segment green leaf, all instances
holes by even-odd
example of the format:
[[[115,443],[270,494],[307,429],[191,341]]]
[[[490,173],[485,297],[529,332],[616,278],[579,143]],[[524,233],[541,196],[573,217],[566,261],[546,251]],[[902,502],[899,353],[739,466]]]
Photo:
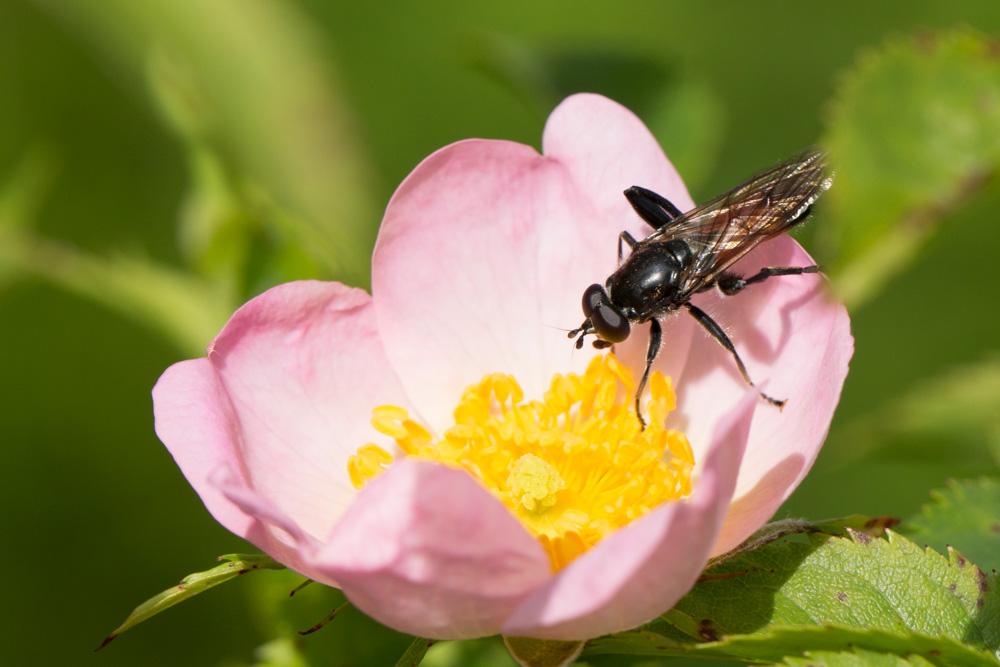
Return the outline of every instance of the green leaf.
[[[705,572],[710,578],[701,582],[663,618],[693,639],[710,640],[733,634],[759,633],[775,627],[835,624],[898,633],[950,638],[991,651],[1000,650],[1000,583],[952,550],[947,557],[923,548],[888,530],[886,540],[850,530],[850,538],[811,537],[773,542],[758,550],[742,553]]]
[[[428,650],[434,641],[418,637],[413,639],[410,645],[396,663],[396,667],[418,667],[422,661]]]
[[[821,665],[827,667],[926,667],[934,664],[918,655],[902,656],[859,649],[860,650],[835,652],[831,651],[809,651],[802,657],[787,657],[782,664],[792,667],[811,667]]]
[[[504,636],[503,641],[511,656],[523,667],[564,667],[572,663],[580,654],[585,643],[581,641],[566,641],[546,640],[518,637],[509,637]]]
[[[218,557],[223,563],[209,570],[191,574],[183,578],[181,583],[154,596],[141,604],[130,613],[123,623],[104,639],[98,649],[103,648],[123,633],[128,630],[169,608],[222,583],[252,571],[266,569],[279,570],[285,567],[264,554],[229,554]]]
[[[863,55],[843,80],[834,102],[824,143],[837,170],[836,183],[825,202],[831,216],[817,232],[823,236],[827,266],[839,294],[851,305],[868,299],[887,279],[912,260],[922,243],[940,219],[982,187],[1000,163],[1000,64],[994,42],[969,29],[891,41],[880,49]]]
[[[946,556],[922,547],[887,529],[885,539],[848,527],[867,524],[874,533],[884,524],[852,518],[815,524],[798,520],[772,523],[744,545],[709,567],[691,592],[659,620],[639,630],[598,638],[588,643],[584,655],[613,654],[698,657],[755,661],[778,661],[811,656],[815,652],[849,653],[862,649],[887,656],[862,656],[882,664],[895,663],[893,656],[919,664],[922,660],[937,665],[994,665],[1000,657],[1000,582],[951,549]],[[827,533],[845,530],[847,537],[832,537],[816,530],[821,525]]]
[[[979,480],[950,481],[946,489],[931,491],[932,501],[924,506],[921,513],[904,524],[906,534],[914,540],[942,550],[951,545],[975,563],[985,568],[1000,569],[1000,481],[984,478]]]
[[[773,662],[785,660],[793,656],[804,656],[812,652],[844,652],[858,649],[895,656],[918,656],[931,664],[952,667],[996,667],[998,660],[991,654],[946,637],[931,637],[919,634],[833,625],[821,626],[775,627],[765,632],[748,635],[735,635],[716,642],[697,644],[687,644],[672,642],[654,632],[644,631],[627,632],[591,640],[584,651],[584,656],[612,654],[670,657],[697,657],[724,660],[738,659],[753,662]]]
[[[784,519],[766,524],[752,535],[743,543],[727,553],[717,556],[710,561],[707,570],[716,565],[743,553],[757,550],[780,539],[794,535],[813,534],[821,534],[833,536],[846,536],[852,530],[876,537],[882,536],[885,530],[899,524],[898,520],[891,517],[871,517],[863,515],[850,515],[842,518],[814,521],[799,519]],[[706,571],[701,580],[710,580],[716,577]]]

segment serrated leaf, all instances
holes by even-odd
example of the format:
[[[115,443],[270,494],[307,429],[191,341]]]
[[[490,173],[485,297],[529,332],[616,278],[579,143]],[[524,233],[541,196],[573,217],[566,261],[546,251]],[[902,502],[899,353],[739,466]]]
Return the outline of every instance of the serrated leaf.
[[[790,667],[812,667],[817,666],[836,667],[927,667],[934,664],[918,655],[901,656],[889,653],[882,653],[860,649],[859,650],[834,652],[830,651],[810,651],[801,657],[788,657],[781,663]]]
[[[892,41],[878,50],[865,54],[845,77],[833,105],[825,142],[837,171],[836,184],[825,202],[831,215],[818,233],[825,234],[827,266],[842,297],[854,305],[870,297],[885,280],[908,263],[938,220],[980,188],[1000,163],[1000,63],[994,43],[969,29]]]
[[[132,611],[121,625],[106,637],[98,648],[99,650],[128,630],[169,608],[187,600],[207,590],[232,579],[252,571],[266,569],[277,570],[285,567],[264,554],[229,554],[218,557],[223,563],[209,570],[191,574],[183,578],[181,583],[154,596],[141,604]]]
[[[584,654],[623,654],[657,656],[680,656],[757,661],[779,661],[817,651],[840,653],[863,649],[884,654],[888,665],[896,656],[919,663],[919,658],[936,665],[997,665],[995,657],[1000,657],[1000,598],[997,581],[954,551],[946,556],[921,547],[888,530],[884,539],[843,526],[870,523],[857,518],[814,524],[797,520],[774,523],[725,560],[710,567],[690,593],[657,622],[638,630],[591,640]],[[818,524],[833,532],[844,530],[848,537],[832,537],[813,532]]]
[[[816,521],[790,518],[767,523],[753,534],[746,541],[727,553],[717,556],[710,560],[708,569],[733,557],[742,553],[759,549],[773,542],[793,535],[820,534],[835,536],[846,536],[852,530],[876,537],[881,536],[885,530],[898,524],[900,520],[890,517],[871,517],[864,515],[850,515],[845,517]],[[712,574],[704,573],[701,580],[709,580],[714,578]]]
[[[510,654],[518,664],[524,667],[565,667],[573,662],[580,654],[585,644],[581,641],[562,641],[503,636],[503,641]]]
[[[583,656],[612,654],[671,657],[683,656],[729,660],[736,659],[754,662],[777,662],[793,656],[803,656],[813,651],[842,652],[858,649],[897,656],[918,656],[931,664],[943,667],[997,667],[996,658],[989,653],[972,647],[955,639],[873,629],[829,625],[823,626],[775,627],[761,633],[731,636],[719,641],[699,644],[687,644],[672,642],[654,632],[642,631],[625,632],[589,641]]]
[[[885,540],[852,531],[849,538],[812,537],[771,543],[757,550],[742,553],[706,571],[707,576],[663,618],[691,637],[710,641],[727,635],[763,632],[773,627],[830,624],[950,638],[992,651],[1000,650],[1000,630],[998,581],[953,551],[946,556],[922,548],[890,530]]]
[[[951,545],[973,562],[986,569],[1000,569],[1000,481],[984,478],[979,480],[951,481],[945,489],[931,491],[932,501],[925,505],[920,513],[904,524],[906,534],[914,540],[942,550]]]

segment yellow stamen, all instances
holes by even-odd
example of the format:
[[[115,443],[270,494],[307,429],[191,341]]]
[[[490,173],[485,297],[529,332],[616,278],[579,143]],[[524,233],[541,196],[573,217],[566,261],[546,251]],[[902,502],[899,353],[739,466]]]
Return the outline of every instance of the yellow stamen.
[[[583,375],[555,375],[542,400],[525,401],[522,389],[511,375],[492,374],[466,390],[454,412],[454,424],[438,441],[399,406],[380,406],[373,411],[372,423],[378,431],[392,438],[406,455],[434,461],[465,470],[504,503],[546,549],[554,569],[559,570],[608,534],[665,502],[679,500],[692,492],[693,450],[682,432],[664,428],[664,419],[675,408],[676,398],[670,379],[655,371],[650,377],[647,405],[648,427],[642,431],[631,404],[635,385],[631,371],[611,354],[595,357]],[[348,462],[349,477],[358,488],[393,462],[392,454],[371,443],[362,446]]]
[[[356,488],[360,488],[367,480],[375,476],[386,466],[393,461],[393,456],[377,445],[373,444],[368,444],[358,449],[356,454],[348,460],[348,471],[351,482]]]

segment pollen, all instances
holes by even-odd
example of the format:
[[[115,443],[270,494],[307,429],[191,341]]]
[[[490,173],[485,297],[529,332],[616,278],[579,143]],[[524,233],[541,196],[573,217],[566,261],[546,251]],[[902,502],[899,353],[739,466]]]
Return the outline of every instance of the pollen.
[[[513,501],[519,503],[528,512],[543,513],[556,503],[559,492],[565,488],[565,483],[556,468],[538,456],[529,453],[521,455],[513,465],[507,480],[507,486]]]
[[[694,454],[684,433],[664,426],[667,415],[675,408],[676,398],[670,379],[658,372],[651,374],[646,409],[649,425],[643,431],[633,409],[634,376],[612,353],[595,357],[583,374],[555,375],[541,400],[526,400],[518,382],[510,375],[492,373],[465,391],[454,411],[454,424],[438,439],[399,406],[379,406],[373,411],[372,422],[377,430],[393,439],[403,455],[437,462],[467,471],[513,513],[546,550],[554,571],[563,568],[611,532],[640,517],[661,504],[680,500],[691,494]],[[395,457],[383,448],[371,443],[361,446],[347,464],[352,483],[359,488],[390,465]]]

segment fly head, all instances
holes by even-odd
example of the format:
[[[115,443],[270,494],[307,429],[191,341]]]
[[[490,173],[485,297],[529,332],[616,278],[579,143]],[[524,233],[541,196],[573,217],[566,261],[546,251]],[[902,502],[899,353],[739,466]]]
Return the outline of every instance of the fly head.
[[[629,319],[626,313],[621,309],[611,302],[604,287],[598,284],[593,284],[585,290],[582,300],[582,308],[586,318],[581,327],[568,333],[571,338],[579,334],[576,343],[577,348],[582,347],[584,338],[587,334],[594,333],[599,338],[594,341],[594,346],[600,349],[608,347],[615,343],[621,342],[628,338],[630,331]]]

